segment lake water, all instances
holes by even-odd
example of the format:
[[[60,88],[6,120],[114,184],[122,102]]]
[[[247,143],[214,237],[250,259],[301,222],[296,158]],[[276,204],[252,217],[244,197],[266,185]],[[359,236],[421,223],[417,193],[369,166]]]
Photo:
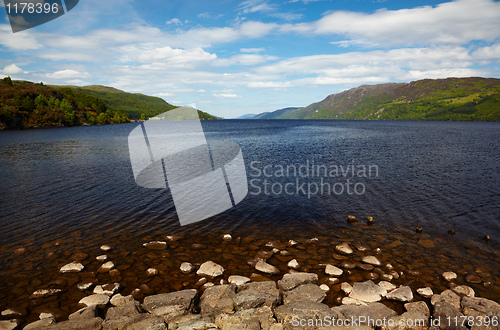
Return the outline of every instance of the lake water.
[[[243,237],[287,239],[294,235],[299,238],[316,236],[359,241],[379,235],[393,239],[412,236],[417,225],[422,226],[425,237],[447,246],[471,245],[460,250],[465,261],[468,251],[476,249],[494,255],[485,258],[491,262],[497,262],[500,239],[500,123],[373,121],[286,120],[263,121],[226,120],[202,122],[207,140],[227,140],[239,143],[245,162],[249,183],[249,192],[246,198],[232,209],[206,220],[185,226],[179,224],[169,189],[145,189],[136,185],[132,173],[127,144],[128,134],[139,124],[130,124],[0,132],[0,251],[2,259],[0,298],[12,302],[17,296],[25,299],[36,286],[29,279],[50,269],[56,279],[57,270],[72,253],[84,250],[96,252],[101,244],[112,244],[117,251],[139,256],[136,251],[144,241],[174,234],[183,234],[187,237],[212,237],[227,232]],[[350,225],[345,219],[350,214],[361,220],[370,215],[375,219],[375,226]],[[42,251],[54,245],[66,246],[54,261],[46,260]],[[15,295],[7,289],[7,283],[24,282]],[[18,258],[11,252],[17,247],[28,247],[28,253]],[[486,235],[491,237],[488,243],[481,239]],[[71,295],[65,298],[71,302],[77,298]],[[454,236],[447,234],[450,229],[457,231]]]

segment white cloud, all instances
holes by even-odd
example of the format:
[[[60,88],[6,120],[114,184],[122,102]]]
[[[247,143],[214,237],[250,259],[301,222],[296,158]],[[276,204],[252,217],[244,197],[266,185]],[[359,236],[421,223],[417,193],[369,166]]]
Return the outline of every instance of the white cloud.
[[[343,35],[362,43],[376,43],[382,45],[419,45],[442,44],[465,44],[474,40],[480,40],[493,41],[500,36],[500,2],[489,0],[459,0],[451,2],[443,3],[434,7],[428,6],[410,9],[392,10],[382,9],[370,14],[348,11],[336,11],[326,14],[323,18],[311,23],[289,24],[281,26],[281,32],[292,32],[320,34]]]
[[[12,64],[7,66],[1,71],[1,72],[6,75],[14,75],[19,74],[24,72],[23,70],[14,64]]]
[[[182,22],[177,18],[173,18],[173,19],[166,21],[167,26],[168,25],[172,24],[177,25],[182,25]]]
[[[204,64],[215,61],[217,59],[217,55],[206,52],[201,48],[187,49],[189,50],[179,49],[175,49],[168,47],[157,48],[152,50],[145,51],[137,56],[137,61],[144,63],[160,63],[170,67],[174,66],[177,67],[192,67],[200,64]]]
[[[264,52],[265,50],[265,48],[242,48],[241,47],[240,52],[245,53],[255,53]]]
[[[240,98],[241,96],[236,95],[238,94],[230,93],[222,93],[220,94],[212,94],[214,97],[219,98]]]
[[[31,31],[24,31],[13,33],[11,27],[6,24],[0,24],[0,45],[6,46],[9,50],[13,51],[34,50],[42,48],[42,46],[37,40],[34,35]]]
[[[164,93],[158,93],[154,94],[154,96],[163,97],[173,97],[177,95],[174,93],[162,92]]]
[[[65,69],[67,70],[63,70],[45,74],[45,77],[52,79],[61,80],[66,80],[82,78],[89,78],[90,74],[86,72],[81,72],[70,69]]]

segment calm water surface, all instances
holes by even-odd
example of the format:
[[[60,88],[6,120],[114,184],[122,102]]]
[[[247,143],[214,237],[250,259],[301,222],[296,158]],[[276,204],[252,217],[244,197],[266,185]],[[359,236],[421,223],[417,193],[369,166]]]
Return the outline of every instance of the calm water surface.
[[[179,227],[170,191],[142,189],[134,183],[128,156],[127,137],[136,124],[0,132],[0,244],[9,246],[29,237],[41,243],[64,237],[75,230],[94,232],[110,228],[131,230],[130,236],[159,231],[175,233],[195,230],[244,229],[248,226],[269,225],[277,231],[290,227],[313,228],[321,224],[334,224],[340,228],[344,227],[346,214],[351,214],[359,217],[372,216],[387,229],[398,227],[411,229],[420,224],[429,233],[446,233],[450,228],[457,231],[456,237],[479,240],[486,234],[490,235],[492,244],[498,244],[500,231],[500,125],[495,123],[350,121],[204,121],[203,126],[208,140],[230,140],[240,144],[245,160],[250,184],[248,197],[234,209],[192,226]],[[345,177],[317,176],[304,177],[305,171],[280,178],[279,166],[299,169],[307,164],[331,168],[335,166],[375,166],[379,171],[366,178],[350,173]],[[338,182],[344,186],[336,185],[335,193],[324,186],[324,191],[314,194],[316,186],[326,183],[331,187]],[[358,184],[356,194],[351,186],[351,195],[347,190],[346,179]],[[279,191],[288,182],[290,195]],[[261,172],[266,167],[269,178]],[[269,183],[266,195],[264,180]]]

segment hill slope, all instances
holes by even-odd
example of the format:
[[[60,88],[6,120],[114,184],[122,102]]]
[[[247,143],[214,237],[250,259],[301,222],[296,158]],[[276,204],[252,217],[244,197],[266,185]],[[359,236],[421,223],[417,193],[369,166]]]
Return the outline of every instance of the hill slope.
[[[335,94],[330,95],[320,102],[314,103],[306,107],[279,113],[272,119],[352,119],[425,120],[488,121],[500,121],[500,79],[474,77],[470,78],[425,79],[408,83],[392,83],[372,85],[364,85]]]
[[[92,85],[81,87],[73,86],[52,86],[59,89],[69,89],[102,99],[110,109],[119,109],[128,114],[131,119],[149,118],[173,109],[177,107],[158,97],[149,96],[138,93],[128,93],[112,87],[97,85]],[[198,111],[200,119],[217,119],[217,118],[204,112]]]

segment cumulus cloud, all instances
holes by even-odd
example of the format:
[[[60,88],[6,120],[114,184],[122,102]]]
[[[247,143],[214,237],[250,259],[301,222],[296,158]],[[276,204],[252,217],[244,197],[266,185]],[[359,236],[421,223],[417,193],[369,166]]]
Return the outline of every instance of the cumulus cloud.
[[[182,25],[182,22],[177,18],[173,18],[173,19],[166,21],[167,26],[168,25],[172,24],[177,25]]]
[[[335,11],[327,14],[316,22],[284,25],[279,29],[284,32],[291,32],[320,34],[343,35],[363,43],[376,43],[382,45],[417,45],[440,44],[465,44],[474,40],[481,40],[492,41],[500,36],[500,2],[489,0],[458,0],[451,2],[443,3],[434,7],[430,6],[419,7],[411,9],[391,10],[382,9],[370,14],[350,11]]]
[[[1,71],[1,72],[6,75],[14,75],[19,74],[24,72],[23,70],[14,64],[12,64],[7,66]]]
[[[63,70],[45,74],[46,77],[51,79],[62,80],[76,79],[83,78],[89,78],[90,74],[86,72],[81,72],[70,69],[65,69],[67,70]]]
[[[214,97],[219,98],[231,98],[229,99],[236,98],[240,98],[241,96],[236,95],[238,94],[230,93],[222,93],[218,94],[212,94]]]

